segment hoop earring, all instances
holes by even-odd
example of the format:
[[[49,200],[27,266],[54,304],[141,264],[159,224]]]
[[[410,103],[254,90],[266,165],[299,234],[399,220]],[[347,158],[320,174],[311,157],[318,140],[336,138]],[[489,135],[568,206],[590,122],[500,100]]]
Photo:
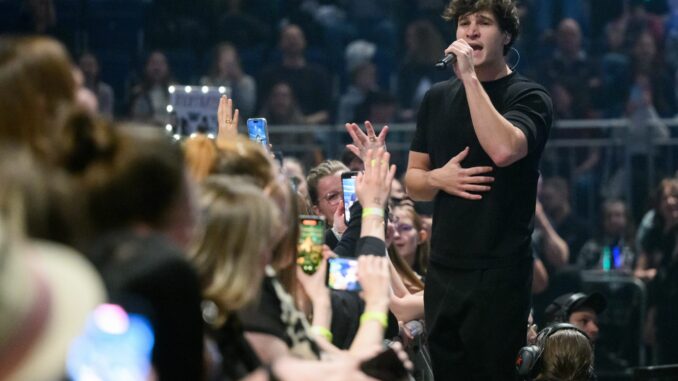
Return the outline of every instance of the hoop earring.
[[[520,62],[521,57],[519,52],[516,48],[512,47],[509,50],[515,52],[515,54],[517,57],[516,62],[512,65],[509,66],[511,71],[514,71]]]

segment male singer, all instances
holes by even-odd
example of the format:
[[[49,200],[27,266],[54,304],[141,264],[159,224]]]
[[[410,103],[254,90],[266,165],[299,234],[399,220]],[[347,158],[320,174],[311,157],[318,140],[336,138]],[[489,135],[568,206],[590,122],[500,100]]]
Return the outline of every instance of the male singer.
[[[515,378],[514,363],[517,352],[525,342],[532,276],[532,260],[530,244],[535,206],[539,161],[546,142],[552,119],[552,102],[545,89],[513,71],[507,64],[505,56],[518,35],[519,17],[513,0],[451,0],[443,16],[449,21],[456,22],[456,40],[444,52],[456,56],[453,65],[456,78],[434,85],[425,96],[418,115],[416,134],[411,145],[406,181],[410,194],[418,200],[434,200],[431,264],[427,274],[424,301],[429,346],[436,380],[511,380]]]

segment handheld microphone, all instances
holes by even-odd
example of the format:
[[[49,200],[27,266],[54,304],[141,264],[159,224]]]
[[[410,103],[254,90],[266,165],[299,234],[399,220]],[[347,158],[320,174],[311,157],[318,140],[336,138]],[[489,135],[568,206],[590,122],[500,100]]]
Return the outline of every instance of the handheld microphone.
[[[456,56],[453,54],[447,54],[445,57],[435,64],[435,67],[440,70],[446,69],[445,68],[449,65],[453,65],[456,61]]]

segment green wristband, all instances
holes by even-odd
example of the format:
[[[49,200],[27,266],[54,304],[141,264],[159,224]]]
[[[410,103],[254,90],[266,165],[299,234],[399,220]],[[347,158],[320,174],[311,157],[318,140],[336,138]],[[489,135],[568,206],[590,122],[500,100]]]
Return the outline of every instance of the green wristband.
[[[312,333],[318,336],[321,336],[331,343],[333,339],[333,335],[331,331],[328,329],[324,327],[320,326],[312,326],[311,329]]]
[[[362,217],[364,218],[370,216],[375,216],[383,218],[385,214],[384,209],[380,208],[363,208]]]
[[[380,323],[384,329],[386,329],[388,325],[388,315],[384,312],[378,312],[366,311],[361,315],[360,320],[361,325],[365,322],[370,320],[374,320]]]

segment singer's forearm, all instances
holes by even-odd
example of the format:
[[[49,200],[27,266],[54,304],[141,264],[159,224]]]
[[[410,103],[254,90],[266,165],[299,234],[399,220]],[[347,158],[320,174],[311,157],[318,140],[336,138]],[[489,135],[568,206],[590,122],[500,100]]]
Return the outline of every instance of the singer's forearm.
[[[521,159],[527,155],[527,139],[524,133],[514,126],[496,110],[478,78],[474,75],[465,77],[463,81],[466,93],[474,129],[481,145],[496,165],[500,167],[505,167]]]
[[[408,161],[408,166],[405,178],[405,182],[408,195],[418,201],[429,201],[433,199],[438,192],[439,188],[432,185],[431,180],[432,172],[430,169],[431,164],[428,154],[424,153],[410,151]]]

